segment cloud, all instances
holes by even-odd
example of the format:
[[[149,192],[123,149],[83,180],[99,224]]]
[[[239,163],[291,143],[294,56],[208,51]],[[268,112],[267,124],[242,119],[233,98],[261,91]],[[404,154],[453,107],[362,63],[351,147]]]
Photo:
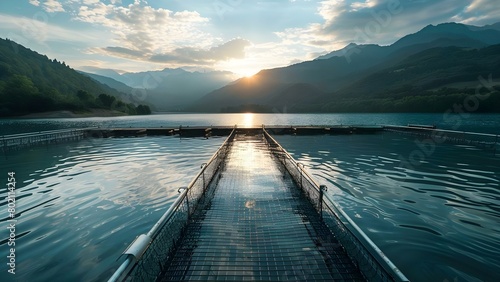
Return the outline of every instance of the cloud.
[[[322,48],[329,51],[341,48],[352,42],[359,43],[391,44],[403,36],[407,34],[416,32],[427,25],[453,21],[462,22],[468,24],[490,24],[500,19],[500,7],[497,0],[451,0],[440,0],[434,1],[422,0],[418,1],[410,0],[360,0],[356,1],[340,0],[327,0],[320,2],[317,12],[321,17],[322,21],[308,24],[306,27],[291,28],[275,33],[286,44],[300,44],[304,46]]]
[[[96,4],[100,2],[100,0],[84,0],[81,2],[85,5],[91,5]]]
[[[225,60],[233,58],[243,58],[246,56],[244,51],[245,47],[249,46],[250,42],[246,40],[242,39],[235,39],[226,43],[210,49],[207,55],[213,59],[218,60]]]
[[[367,0],[364,2],[357,2],[351,3],[350,7],[354,10],[357,10],[367,8],[372,8],[378,4],[378,1],[372,0]]]
[[[143,59],[145,58],[145,54],[143,52],[122,47],[106,47],[101,49],[107,54],[112,55],[133,59]],[[94,49],[95,51],[96,49],[99,54],[98,50],[101,48]]]
[[[245,47],[249,46],[250,42],[240,38],[234,39],[219,45],[213,46],[222,40],[213,37],[210,33],[202,29],[210,20],[201,16],[198,12],[185,10],[176,12],[161,8],[154,8],[137,2],[124,7],[101,3],[95,3],[79,7],[76,19],[80,21],[107,28],[114,36],[113,41],[115,46],[89,49],[89,53],[100,53],[105,55],[143,61],[180,66],[195,65],[205,66],[209,65],[213,66],[219,62],[234,59],[241,59],[245,57]]]
[[[160,8],[156,9],[150,6],[137,2],[124,7],[111,4],[98,3],[91,5],[79,7],[76,20],[107,28],[114,35],[113,39],[116,45],[127,49],[140,51],[146,54],[151,53],[165,52],[176,48],[181,45],[189,45],[197,48],[201,48],[209,46],[213,44],[213,37],[201,29],[209,20],[203,17],[198,13],[194,11],[186,11],[174,12],[167,9]]]
[[[45,1],[42,6],[45,11],[50,13],[57,12],[64,12],[65,10],[62,4],[56,0],[45,0]],[[32,5],[36,6],[40,6],[41,3],[40,0],[29,0],[29,3]],[[86,1],[93,1],[91,0],[83,0]],[[94,0],[98,2],[100,0]]]
[[[250,46],[250,42],[246,40],[237,38],[212,48],[204,49],[189,47],[179,47],[169,52],[159,53],[151,53],[139,50],[131,49],[117,46],[101,48],[89,48],[87,54],[103,54],[111,56],[146,62],[168,64],[171,66],[213,66],[223,61],[235,59],[243,59],[245,56],[245,47]]]
[[[61,3],[56,0],[46,0],[43,5],[45,11],[50,12],[48,13],[60,12],[64,12],[65,10],[62,5]]]
[[[210,20],[196,11],[181,9],[174,11],[164,8],[151,7],[146,1],[134,0],[132,4],[124,5],[118,0],[101,1],[97,0],[72,0],[60,1],[64,6],[58,6],[59,2],[52,0],[42,0],[41,5],[47,5],[54,11],[62,9],[72,16],[73,20],[89,24],[101,32],[108,32],[109,36],[100,40],[94,40],[84,53],[88,55],[103,55],[118,58],[122,58],[156,64],[169,64],[169,66],[213,66],[220,62],[235,59],[241,59],[245,57],[245,47],[251,45],[249,41],[239,38],[224,42],[222,38],[217,38],[212,35],[213,29],[207,28]]]
[[[463,11],[463,12],[453,17],[453,20],[461,22],[468,24],[477,25],[482,25],[491,24],[498,21],[500,18],[500,7],[497,0],[473,0]]]
[[[29,42],[35,42],[39,44],[44,44],[48,42],[76,42],[80,44],[95,41],[99,38],[99,35],[90,33],[86,33],[80,34],[71,29],[62,27],[49,23],[29,18],[4,14],[0,13],[0,30],[4,29],[8,31],[8,37],[20,44],[26,45],[30,45]]]
[[[40,5],[40,1],[38,0],[29,0],[29,2],[31,5],[38,6]]]
[[[212,65],[218,62],[233,59],[241,59],[245,57],[245,47],[251,45],[249,41],[242,39],[233,39],[233,40],[207,50],[188,47],[179,48],[167,53],[158,54],[151,56],[150,60],[155,62],[170,63],[192,65],[194,64],[199,65]]]

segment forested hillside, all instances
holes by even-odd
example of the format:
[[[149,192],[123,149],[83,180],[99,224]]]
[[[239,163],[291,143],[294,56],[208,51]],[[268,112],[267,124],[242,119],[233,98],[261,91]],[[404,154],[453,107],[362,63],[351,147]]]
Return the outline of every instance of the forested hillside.
[[[351,85],[340,90],[331,96],[324,96],[312,108],[322,111],[349,112],[353,111],[390,112],[438,112],[445,111],[455,104],[463,104],[467,97],[486,92],[489,94],[487,102],[482,102],[476,110],[478,112],[500,112],[500,83],[498,79],[500,75],[500,45],[494,45],[479,49],[469,49],[457,47],[450,47],[432,48],[411,56],[391,67],[381,70],[355,81]]]
[[[125,94],[102,84],[96,82],[90,78],[77,72],[64,63],[55,59],[51,60],[46,56],[39,54],[16,43],[7,39],[0,39],[0,116],[16,116],[31,113],[61,110],[84,112],[95,108],[113,110],[129,114],[150,114],[149,106],[136,104]]]

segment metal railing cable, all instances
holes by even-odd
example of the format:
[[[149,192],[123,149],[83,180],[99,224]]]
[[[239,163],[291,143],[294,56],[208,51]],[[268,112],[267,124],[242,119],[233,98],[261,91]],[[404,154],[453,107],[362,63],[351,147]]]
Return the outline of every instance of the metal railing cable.
[[[108,281],[155,281],[159,276],[163,272],[167,262],[171,259],[179,241],[191,217],[195,211],[198,203],[221,171],[226,157],[236,133],[236,129],[234,129],[229,136],[214,154],[207,163],[203,164],[200,171],[194,178],[187,187],[178,188],[180,195],[170,207],[154,225],[147,234],[140,234],[123,253],[122,256],[126,256],[125,260]]]
[[[361,229],[354,222],[324,191],[326,191],[326,186],[318,184],[308,172],[304,169],[304,165],[295,161],[295,159],[263,128],[265,138],[272,152],[283,165],[296,183],[302,190],[305,195],[313,205],[325,224],[327,225],[337,239],[342,245],[351,259],[360,269],[367,280],[372,281],[409,281],[404,275]]]
[[[500,146],[500,141],[499,134],[482,133],[474,132],[452,130],[440,129],[429,127],[405,126],[383,125],[385,131],[393,132],[403,134],[412,135],[417,137],[430,139],[427,141],[437,144],[447,142],[451,143],[475,146],[486,149],[493,150],[495,155]]]
[[[6,152],[11,150],[23,148],[38,145],[52,144],[64,141],[74,140],[78,140],[86,138],[88,130],[95,128],[78,128],[76,129],[64,129],[35,132],[24,133],[5,135],[0,136],[0,151]]]

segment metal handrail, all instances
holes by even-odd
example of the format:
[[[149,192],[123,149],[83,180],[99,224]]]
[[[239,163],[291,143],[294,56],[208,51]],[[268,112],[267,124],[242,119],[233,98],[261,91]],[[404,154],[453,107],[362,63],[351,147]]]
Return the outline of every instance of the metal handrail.
[[[385,128],[389,130],[392,128],[397,129],[403,129],[415,131],[421,130],[419,131],[428,131],[432,132],[433,131],[437,132],[452,133],[457,134],[474,135],[478,136],[495,137],[499,135],[497,134],[485,133],[473,132],[465,131],[461,131],[442,129],[431,128],[421,127],[411,127],[407,126],[391,125],[381,125]]]
[[[87,137],[87,132],[94,128],[80,128],[76,129],[64,129],[52,130],[36,132],[22,133],[6,135],[2,135],[1,138],[0,150],[4,153],[13,149],[17,149],[27,147],[44,144],[49,144],[55,142],[65,141],[78,139],[82,139]]]
[[[234,138],[236,131],[235,127],[223,143],[196,175],[187,187],[179,192],[181,193],[171,206],[153,226],[148,233],[138,236],[120,256],[127,255],[126,259],[114,273],[107,282],[124,281],[138,263],[144,253],[150,246],[152,242],[156,239],[160,232],[171,219],[187,197],[189,192],[203,175],[207,168],[214,162],[215,162],[221,153]]]
[[[184,189],[176,200],[163,216],[159,219],[147,234],[149,236],[153,239],[156,237],[157,233],[170,218],[178,207],[182,201],[186,196],[188,192],[194,185],[198,179],[202,176],[209,165],[216,159],[220,152],[227,144],[229,142],[234,138],[235,128],[223,143],[211,157],[208,162],[204,163],[205,165],[201,167],[201,169],[191,181],[185,190]]]
[[[66,129],[49,130],[45,131],[33,132],[20,133],[14,134],[2,135],[3,138],[7,140],[10,139],[23,138],[34,137],[43,135],[56,134],[63,133],[67,133],[83,131],[94,129],[96,129],[96,127],[89,127],[87,128]]]
[[[394,281],[409,281],[406,277],[394,264],[361,229],[330,197],[327,193],[323,194],[327,197],[322,197],[323,207],[328,207],[336,217],[338,221],[344,225],[343,227],[360,243],[379,264]],[[305,170],[304,165],[297,162],[263,127],[263,130],[267,140],[270,140],[284,156],[287,159],[301,172],[301,183],[304,179],[307,181],[314,187],[317,193],[320,193],[320,186],[309,173]],[[319,214],[323,214],[321,210]]]

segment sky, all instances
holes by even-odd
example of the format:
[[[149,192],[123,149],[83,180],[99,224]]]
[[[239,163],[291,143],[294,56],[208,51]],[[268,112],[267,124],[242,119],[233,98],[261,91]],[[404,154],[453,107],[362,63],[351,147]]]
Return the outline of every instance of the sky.
[[[233,72],[240,76],[249,76],[263,69],[286,66],[295,63],[312,59],[345,46],[352,42],[388,45],[407,34],[414,33],[430,24],[453,22],[482,26],[500,21],[500,7],[497,0],[326,0],[322,1],[302,0],[273,0],[266,1],[232,0],[0,0],[0,37],[10,39],[50,58],[62,61],[76,69],[87,70],[94,68],[114,69],[120,72],[135,72],[179,67],[194,71],[225,70]]]

